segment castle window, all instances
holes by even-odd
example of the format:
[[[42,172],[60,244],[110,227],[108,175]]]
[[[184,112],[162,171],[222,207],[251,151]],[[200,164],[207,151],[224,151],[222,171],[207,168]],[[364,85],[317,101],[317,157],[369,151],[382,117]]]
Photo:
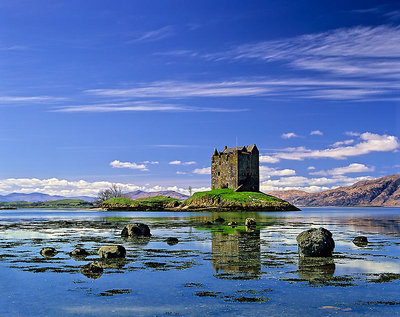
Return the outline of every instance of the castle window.
[[[218,172],[218,176],[220,176],[220,172]]]

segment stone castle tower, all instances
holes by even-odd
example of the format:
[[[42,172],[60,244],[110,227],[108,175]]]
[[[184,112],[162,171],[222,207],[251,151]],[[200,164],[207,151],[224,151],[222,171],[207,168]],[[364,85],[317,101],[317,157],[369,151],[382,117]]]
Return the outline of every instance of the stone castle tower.
[[[223,151],[219,153],[216,148],[211,158],[211,185],[212,189],[227,188],[232,188],[239,191],[259,191],[259,152],[255,144],[254,145],[230,148],[225,147]]]

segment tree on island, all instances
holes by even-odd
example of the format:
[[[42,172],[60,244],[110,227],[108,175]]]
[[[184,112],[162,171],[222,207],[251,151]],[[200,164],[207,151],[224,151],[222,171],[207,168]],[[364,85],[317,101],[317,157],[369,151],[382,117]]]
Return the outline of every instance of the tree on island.
[[[99,204],[109,199],[114,198],[122,197],[126,197],[127,196],[122,193],[122,189],[121,187],[116,185],[117,184],[112,184],[109,188],[102,190],[100,190],[97,197],[95,201],[96,204]]]

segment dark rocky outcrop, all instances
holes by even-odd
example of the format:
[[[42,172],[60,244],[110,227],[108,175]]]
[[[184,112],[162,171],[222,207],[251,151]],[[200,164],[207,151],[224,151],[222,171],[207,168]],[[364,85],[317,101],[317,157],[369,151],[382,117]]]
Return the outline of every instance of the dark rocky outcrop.
[[[75,248],[70,254],[71,256],[76,257],[85,257],[89,255],[89,254],[85,249],[81,248],[77,247],[79,248]]]
[[[151,234],[149,226],[145,224],[141,223],[128,223],[123,229],[121,233],[121,236],[128,237],[134,237],[143,236],[147,237],[151,236]]]
[[[49,247],[45,247],[41,249],[40,254],[45,257],[54,257],[58,252],[55,248]]]
[[[167,244],[170,245],[176,245],[178,242],[179,244],[179,242],[178,238],[174,237],[168,237],[166,240]]]
[[[104,246],[99,249],[98,254],[99,254],[101,258],[107,259],[120,258],[124,258],[126,254],[126,251],[124,247],[120,245],[114,245],[112,246]]]
[[[297,240],[298,248],[299,255],[305,257],[331,257],[335,244],[330,231],[324,228],[320,227],[321,228],[313,228],[303,232],[298,235],[296,239]]]
[[[86,265],[84,265],[81,269],[81,273],[87,277],[90,278],[95,279],[100,278],[103,272],[103,268],[96,263],[98,262],[93,262]]]
[[[360,247],[364,247],[368,245],[368,241],[367,237],[363,236],[358,236],[353,239],[353,243],[357,246]]]

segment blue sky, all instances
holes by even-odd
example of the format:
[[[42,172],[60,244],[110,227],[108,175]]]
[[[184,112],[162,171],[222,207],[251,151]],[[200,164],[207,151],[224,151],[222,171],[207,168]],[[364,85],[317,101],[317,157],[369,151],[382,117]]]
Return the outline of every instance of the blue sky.
[[[188,185],[200,191],[210,186],[210,157],[215,147],[256,144],[261,151],[261,190],[298,189],[318,191],[400,172],[399,150],[400,146],[400,4],[396,1],[135,1],[4,1],[0,2],[0,194],[37,191],[68,196],[92,195],[112,183],[118,183],[126,190],[149,190],[172,189],[187,193]]]

